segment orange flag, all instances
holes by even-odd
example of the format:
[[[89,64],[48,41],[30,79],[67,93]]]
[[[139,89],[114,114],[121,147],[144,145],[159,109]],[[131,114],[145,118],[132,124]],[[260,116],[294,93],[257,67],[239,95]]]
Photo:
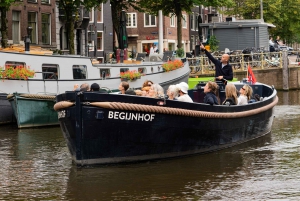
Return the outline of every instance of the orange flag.
[[[256,79],[252,70],[251,66],[249,64],[248,69],[248,81],[253,84],[256,82]]]

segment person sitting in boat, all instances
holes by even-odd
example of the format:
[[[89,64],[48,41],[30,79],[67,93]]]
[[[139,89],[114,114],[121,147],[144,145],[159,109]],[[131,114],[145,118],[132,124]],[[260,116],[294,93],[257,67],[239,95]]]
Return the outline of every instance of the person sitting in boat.
[[[143,84],[142,89],[143,87],[147,87],[147,86],[151,87],[152,84],[153,86],[153,82],[149,80],[145,80]]]
[[[179,100],[177,99],[178,95],[178,87],[177,89],[176,85],[170,85],[167,91],[168,99],[169,100]]]
[[[223,101],[222,105],[226,105],[228,106],[233,105],[237,105],[238,101],[237,94],[237,90],[234,84],[230,83],[229,82],[226,86],[225,91],[226,98],[224,102]]]
[[[232,67],[229,63],[229,58],[230,58],[228,54],[223,54],[221,58],[221,60],[219,60],[213,57],[205,48],[202,44],[201,44],[200,48],[205,51],[206,56],[215,64],[215,74],[216,80],[221,80],[219,81],[226,80],[232,80],[233,78],[233,72]]]
[[[164,89],[158,84],[153,84],[150,88],[149,92],[148,97],[155,98],[160,98],[164,97]]]
[[[244,105],[248,104],[249,100],[251,99],[253,91],[251,86],[250,86],[246,84],[241,88],[240,87],[240,92],[239,90],[240,96],[238,98],[238,105]]]
[[[90,85],[87,83],[83,83],[80,87],[80,91],[90,91]]]
[[[99,91],[100,89],[100,88],[99,84],[95,83],[93,83],[90,88],[91,91]]]
[[[129,83],[124,81],[122,82],[121,82],[119,86],[120,94],[125,94],[126,91],[129,87]]]
[[[189,95],[188,94],[188,84],[184,82],[180,82],[182,83],[176,85],[177,89],[178,87],[179,93],[179,97],[177,99],[178,101],[189,102],[193,102],[193,101]]]
[[[207,104],[214,105],[219,105],[219,101],[216,95],[217,94],[218,86],[215,82],[210,81],[208,82],[207,83],[204,88],[204,93],[206,94],[204,98],[204,101],[203,102]]]
[[[142,93],[142,96],[148,96],[150,88],[152,87],[150,86],[146,86],[141,89]]]
[[[73,91],[80,91],[80,88],[78,84],[75,84],[73,88]]]

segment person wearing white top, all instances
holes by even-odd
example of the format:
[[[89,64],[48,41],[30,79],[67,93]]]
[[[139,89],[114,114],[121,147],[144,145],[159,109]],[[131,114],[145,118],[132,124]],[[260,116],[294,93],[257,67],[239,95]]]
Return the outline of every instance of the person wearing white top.
[[[247,102],[251,99],[253,91],[251,87],[250,86],[246,84],[247,85],[245,85],[241,88],[240,89],[240,95],[238,99],[238,105],[245,105],[249,103]]]
[[[189,102],[193,102],[193,101],[189,95],[188,94],[188,84],[184,82],[180,82],[182,83],[176,85],[179,91],[179,97],[177,99],[178,101]]]
[[[154,48],[151,44],[150,53],[149,51],[150,56],[152,54],[154,54]]]

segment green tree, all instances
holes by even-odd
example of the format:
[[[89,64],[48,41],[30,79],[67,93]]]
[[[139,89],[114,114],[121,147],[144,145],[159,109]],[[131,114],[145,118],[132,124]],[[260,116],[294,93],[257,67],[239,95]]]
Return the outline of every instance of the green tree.
[[[2,47],[5,48],[8,46],[8,25],[7,27],[8,22],[7,17],[7,12],[9,11],[10,7],[15,1],[16,0],[0,0],[0,4],[1,22],[1,30],[0,28],[2,38],[1,43]]]
[[[191,14],[192,10],[191,9],[196,5],[202,5],[206,7],[210,6],[217,7],[228,6],[232,4],[232,0],[150,0],[152,1],[146,0],[140,0],[138,3],[140,7],[145,9],[148,13],[155,15],[157,15],[159,10],[162,10],[164,16],[176,15],[177,19],[177,40],[178,48],[182,48],[181,40],[182,42],[182,21],[183,17],[182,12],[184,11]]]

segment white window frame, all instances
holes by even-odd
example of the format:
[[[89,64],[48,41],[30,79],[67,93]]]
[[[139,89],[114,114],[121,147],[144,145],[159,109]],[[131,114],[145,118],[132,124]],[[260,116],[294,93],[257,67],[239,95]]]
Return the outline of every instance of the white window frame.
[[[98,9],[97,7],[97,23],[103,23],[103,2]],[[99,15],[98,11],[101,12],[101,21],[98,21],[98,13]],[[100,10],[99,11],[99,9],[100,9]]]
[[[136,28],[137,26],[137,13],[127,13],[127,26],[125,27],[130,28]],[[130,19],[130,23],[129,21],[128,19]],[[129,15],[130,17],[130,18],[128,17]]]
[[[150,25],[152,24],[151,17],[153,15],[147,14],[149,13],[144,13],[144,27],[156,27],[157,26],[156,23],[156,16],[154,16],[155,20],[154,18],[155,25]],[[146,15],[148,15],[149,21],[149,25],[146,25]]]
[[[182,19],[182,28],[187,28],[187,15],[186,14],[182,14],[183,18]]]
[[[175,15],[171,15],[170,18],[170,27],[175,27],[176,25],[176,20]]]
[[[195,22],[194,13],[193,13],[189,16],[191,16],[191,20],[190,18],[191,22],[190,20],[191,30],[195,30],[194,25],[195,27]]]
[[[198,20],[199,14],[198,13],[196,14],[195,12],[195,31],[198,31]]]
[[[104,41],[104,37],[103,36],[104,36],[103,31],[97,31],[97,37],[96,35],[97,45],[96,50],[99,51],[103,51],[103,49],[104,43],[103,45]],[[101,44],[101,49],[98,49],[98,33],[102,33],[102,43],[101,41],[102,46]],[[93,42],[94,42],[94,41],[93,40]]]
[[[89,12],[91,16],[91,18],[89,22],[92,23],[94,22],[94,8],[92,8],[90,12]]]

